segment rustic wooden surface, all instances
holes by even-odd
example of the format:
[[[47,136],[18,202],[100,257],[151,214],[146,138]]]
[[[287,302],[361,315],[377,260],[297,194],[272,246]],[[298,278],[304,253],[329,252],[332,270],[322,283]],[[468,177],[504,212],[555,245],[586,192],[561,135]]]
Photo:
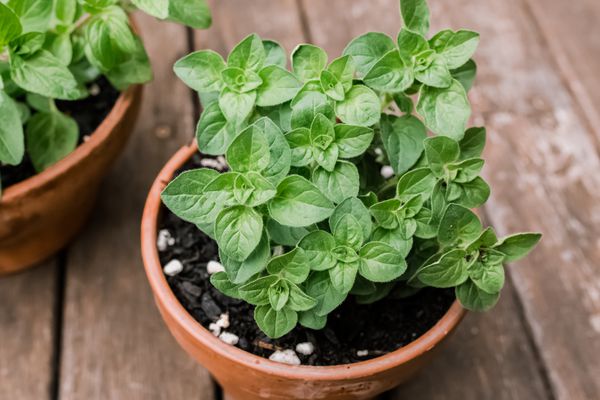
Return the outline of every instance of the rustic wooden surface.
[[[446,26],[474,29],[482,33],[482,44],[478,53],[479,77],[471,96],[475,112],[472,122],[488,126],[489,137],[484,174],[493,187],[493,196],[484,211],[486,220],[502,233],[518,230],[541,230],[546,237],[529,259],[509,266],[509,281],[498,306],[490,314],[470,314],[435,362],[414,381],[383,396],[388,399],[600,399],[600,89],[600,3],[596,0],[431,0],[434,30]],[[57,258],[29,272],[0,280],[0,399],[185,399],[218,400],[220,396],[205,370],[190,360],[170,337],[157,314],[141,267],[137,229],[146,192],[155,174],[176,148],[191,138],[198,108],[191,93],[171,74],[172,62],[193,48],[212,48],[223,53],[251,31],[279,41],[290,51],[298,42],[313,41],[336,57],[351,37],[373,29],[395,35],[400,25],[396,0],[211,0],[215,24],[209,31],[193,32],[141,16],[139,23],[152,59],[157,80],[146,87],[142,116],[126,154],[107,180],[94,217],[81,237]]]

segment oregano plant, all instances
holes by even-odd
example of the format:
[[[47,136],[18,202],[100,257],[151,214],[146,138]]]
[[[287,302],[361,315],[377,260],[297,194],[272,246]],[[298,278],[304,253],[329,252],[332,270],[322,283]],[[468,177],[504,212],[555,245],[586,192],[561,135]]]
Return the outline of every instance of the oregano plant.
[[[182,23],[195,28],[207,28],[211,22],[210,10],[204,0],[0,0],[0,165],[19,165],[27,152],[35,169],[40,172],[63,158],[75,149],[79,135],[79,128],[75,120],[58,109],[54,100],[78,100],[89,96],[86,86],[103,74],[116,89],[123,90],[132,84],[145,83],[153,78],[147,54],[139,37],[131,25],[128,13],[136,7],[158,18]]]
[[[327,316],[351,295],[359,303],[372,303],[388,295],[407,296],[425,287],[454,288],[458,300],[467,310],[488,311],[497,301],[504,283],[504,263],[523,258],[541,238],[538,233],[523,233],[499,239],[492,228],[484,228],[474,209],[486,203],[491,188],[480,175],[484,162],[481,156],[486,140],[485,128],[467,126],[471,110],[467,95],[476,74],[472,58],[480,38],[476,32],[444,30],[429,38],[429,10],[424,0],[402,0],[400,4],[404,25],[395,41],[383,33],[368,33],[351,40],[340,58],[330,59],[320,47],[302,43],[291,53],[291,70],[286,69],[285,51],[276,43],[252,34],[240,42],[225,61],[218,53],[202,49],[176,62],[175,73],[189,86],[200,93],[205,107],[195,134],[201,153],[227,156],[227,172],[204,168],[182,172],[162,191],[163,204],[182,219],[192,223],[218,243],[220,260],[226,269],[211,276],[211,283],[225,295],[243,300],[255,306],[254,317],[262,332],[275,339],[291,331],[298,323],[313,330],[325,327]],[[381,174],[382,169],[392,167],[394,175]]]

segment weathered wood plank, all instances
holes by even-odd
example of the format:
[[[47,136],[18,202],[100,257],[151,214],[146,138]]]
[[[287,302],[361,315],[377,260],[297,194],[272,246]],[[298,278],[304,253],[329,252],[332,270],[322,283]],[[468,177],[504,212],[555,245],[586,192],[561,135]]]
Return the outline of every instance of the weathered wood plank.
[[[389,395],[390,398],[409,398],[413,397],[439,399],[479,399],[483,398],[506,399],[544,399],[549,397],[527,336],[524,322],[520,316],[513,286],[509,285],[504,291],[502,301],[491,313],[483,315],[470,315],[437,360],[413,382]],[[400,27],[400,21],[397,0],[377,0],[366,2],[358,0],[333,0],[326,2],[314,0],[304,0],[303,5],[314,42],[323,47],[334,57],[340,54],[344,47],[352,37],[370,31],[382,31],[395,37]],[[435,7],[432,12],[437,26],[443,26],[450,21],[442,21],[437,17],[449,12],[446,8],[471,7],[474,1],[466,2],[459,7],[455,2],[445,1],[443,11],[439,2],[431,2]],[[468,27],[472,26],[470,19],[462,19],[462,24]]]
[[[563,76],[563,82],[569,86],[589,123],[590,128],[595,134],[597,141],[600,140],[600,93],[597,89],[600,85],[600,39],[600,27],[598,23],[600,19],[600,3],[596,0],[579,0],[571,2],[552,0],[525,0],[524,3],[529,7],[534,21],[541,30],[544,36],[544,41],[552,53],[554,59]]]
[[[531,257],[511,267],[512,277],[520,297],[556,397],[560,399],[600,399],[600,319],[600,192],[600,158],[594,144],[594,137],[579,117],[577,103],[564,85],[564,80],[554,68],[551,54],[523,2],[519,0],[481,2],[470,0],[436,3],[437,15],[444,15],[457,25],[465,24],[482,33],[482,48],[479,54],[482,75],[473,96],[479,119],[488,125],[490,140],[487,152],[488,166],[485,173],[495,190],[487,210],[491,220],[501,233],[522,230],[541,230],[545,236],[538,250]]]
[[[209,48],[226,55],[231,49],[236,44],[247,35],[256,32],[264,39],[271,39],[276,40],[290,53],[297,44],[305,40],[299,15],[296,0],[255,0],[251,1],[243,0],[213,0],[209,2],[213,11],[213,27],[206,31],[198,31],[195,36],[195,49]]]
[[[208,373],[185,354],[170,336],[155,307],[143,270],[139,247],[139,224],[146,195],[152,181],[167,159],[183,144],[192,138],[194,123],[190,92],[172,73],[172,64],[188,52],[186,29],[173,24],[159,22],[141,15],[138,21],[154,66],[155,81],[146,87],[142,112],[137,127],[125,156],[118,164],[105,183],[95,214],[88,229],[71,248],[69,252],[65,302],[60,398],[64,400],[77,399],[213,399],[213,389]]]
[[[0,278],[0,399],[38,400],[51,399],[54,370],[53,365],[55,335],[55,312],[57,273],[57,261],[49,261],[29,271],[17,275]]]

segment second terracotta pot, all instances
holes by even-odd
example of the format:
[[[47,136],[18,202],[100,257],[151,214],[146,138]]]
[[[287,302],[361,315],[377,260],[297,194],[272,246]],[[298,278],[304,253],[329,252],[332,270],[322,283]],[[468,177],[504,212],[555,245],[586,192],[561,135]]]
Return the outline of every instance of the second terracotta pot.
[[[34,265],[50,256],[66,245],[81,228],[92,210],[102,180],[109,168],[122,151],[133,128],[139,112],[142,94],[142,86],[133,86],[121,94],[113,108],[105,119],[88,140],[65,158],[39,174],[7,188],[0,199],[0,275],[17,272]]]
[[[270,361],[224,343],[215,337],[192,317],[177,300],[164,277],[156,244],[157,228],[161,207],[160,193],[172,178],[176,170],[182,167],[197,150],[194,144],[183,148],[169,161],[154,182],[147,200],[141,227],[142,243],[142,254],[147,275],[159,310],[169,330],[187,353],[208,369],[222,387],[227,400],[248,400],[269,399],[278,400],[301,399],[325,399],[329,400],[370,399],[408,380],[432,358],[439,346],[457,326],[466,312],[456,301],[438,323],[425,334],[410,344],[396,351],[374,359],[353,364],[327,367],[290,366]]]

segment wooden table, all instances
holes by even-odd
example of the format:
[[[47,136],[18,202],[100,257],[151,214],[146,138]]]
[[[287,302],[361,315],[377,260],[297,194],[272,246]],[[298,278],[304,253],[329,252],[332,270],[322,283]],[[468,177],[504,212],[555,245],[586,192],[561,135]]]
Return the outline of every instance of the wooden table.
[[[474,123],[487,125],[489,134],[485,173],[494,190],[484,218],[502,234],[517,230],[541,230],[545,236],[540,246],[527,260],[508,266],[510,279],[499,304],[491,313],[469,316],[436,362],[411,383],[386,395],[386,399],[600,399],[600,1],[590,0],[431,0],[434,30],[445,26],[470,28],[482,33],[482,44],[476,57],[481,71],[471,98],[475,110]],[[0,400],[219,399],[220,393],[205,370],[187,357],[167,332],[153,304],[139,254],[139,224],[146,193],[156,173],[179,146],[191,140],[199,110],[191,92],[172,74],[172,63],[195,48],[212,48],[223,53],[251,31],[279,41],[290,51],[298,42],[311,41],[337,56],[351,37],[373,29],[395,35],[401,26],[395,0],[213,0],[214,24],[210,30],[196,33],[176,25],[139,16],[139,23],[154,65],[155,81],[147,86],[141,118],[126,153],[106,181],[94,215],[87,228],[71,246],[54,259],[26,273],[0,280]]]

